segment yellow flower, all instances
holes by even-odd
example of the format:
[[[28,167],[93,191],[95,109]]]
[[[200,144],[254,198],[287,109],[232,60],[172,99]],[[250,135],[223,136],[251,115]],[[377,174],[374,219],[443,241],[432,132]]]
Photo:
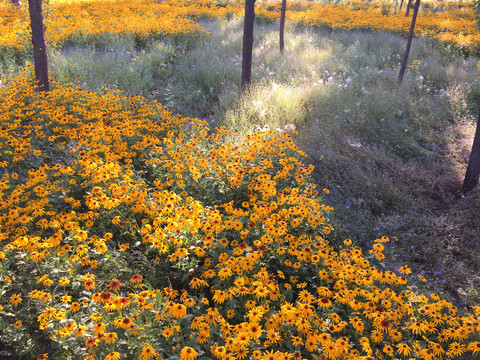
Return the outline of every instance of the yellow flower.
[[[113,291],[118,291],[120,288],[121,284],[118,280],[114,279],[112,279],[109,284],[107,288]]]
[[[418,279],[422,281],[423,282],[427,282],[427,280],[424,276],[420,275],[417,275]]]
[[[327,308],[331,306],[332,304],[331,300],[327,298],[320,298],[318,302],[319,306],[321,306],[323,308]]]
[[[186,298],[183,302],[183,303],[187,308],[192,307],[195,305],[195,300],[192,298]]]
[[[473,354],[476,355],[480,353],[480,342],[478,341],[474,341],[470,343],[469,343],[467,348],[470,352],[471,350]]]
[[[176,318],[182,318],[185,316],[186,316],[187,311],[187,307],[185,305],[181,304],[172,304],[169,308],[170,314]]]
[[[92,349],[97,347],[98,345],[98,339],[94,337],[89,337],[85,342],[85,346]]]
[[[420,334],[425,332],[426,331],[426,327],[424,323],[417,321],[413,321],[408,327],[412,332],[414,334]]]
[[[12,294],[14,295],[10,296],[9,302],[14,306],[16,306],[22,302],[22,298],[20,294]]]
[[[95,282],[92,280],[88,280],[84,282],[84,286],[86,290],[90,290],[94,288],[95,286]]]
[[[77,336],[85,337],[87,329],[87,327],[82,325],[83,326],[79,326],[75,331],[75,338],[79,337]]]
[[[254,291],[256,297],[263,298],[268,296],[269,292],[269,291],[266,287],[260,286],[259,285]]]
[[[72,297],[68,295],[64,295],[61,297],[61,301],[63,304],[67,304],[71,302],[72,298]]]
[[[120,244],[119,247],[121,251],[127,251],[129,248],[129,243],[122,243],[124,244]]]
[[[132,327],[134,325],[131,318],[129,317],[122,317],[124,318],[120,318],[114,323],[116,327],[117,326],[122,328],[125,329]]]
[[[180,355],[180,360],[193,360],[197,358],[197,353],[193,348],[189,347],[185,347],[181,350]]]
[[[447,354],[449,357],[453,356],[460,357],[463,353],[463,345],[457,342],[454,342],[449,345],[449,349]]]
[[[407,275],[411,274],[411,270],[406,266],[407,265],[403,266],[398,269],[401,274],[403,274]]]
[[[330,341],[326,342],[328,343],[322,344],[322,345],[324,352],[327,357],[331,359],[335,359],[337,357],[338,353],[337,347],[336,346],[334,342]]]
[[[62,278],[60,278],[59,281],[58,281],[60,285],[64,286],[69,284],[70,282],[70,280],[64,277]]]
[[[117,337],[117,333],[113,332],[110,332],[105,334],[104,340],[106,344],[114,344],[118,336]]]
[[[93,329],[94,333],[98,335],[99,333],[103,333],[105,331],[106,325],[104,323],[100,322],[95,324],[94,323]]]
[[[70,305],[70,311],[74,312],[78,312],[80,309],[80,304],[77,302],[75,302]]]
[[[394,352],[393,348],[389,345],[385,345],[383,348],[383,352],[391,357],[393,356],[393,352]]]
[[[262,332],[261,326],[255,323],[254,323],[247,325],[247,331],[250,337],[254,338],[255,339],[259,338],[261,336]]]
[[[119,360],[120,358],[120,353],[116,352],[112,352],[108,354],[107,354],[105,358],[105,360]]]
[[[22,326],[22,321],[16,321],[13,325],[14,328],[16,329]]]
[[[397,345],[397,349],[399,353],[403,356],[408,356],[412,353],[412,349],[406,344],[405,343],[401,343]]]
[[[142,349],[142,351],[139,357],[139,360],[149,360],[153,358],[156,358],[158,354],[154,351],[153,347],[149,344],[145,344]]]
[[[143,276],[139,274],[136,274],[132,276],[130,280],[131,283],[141,283],[143,279]]]

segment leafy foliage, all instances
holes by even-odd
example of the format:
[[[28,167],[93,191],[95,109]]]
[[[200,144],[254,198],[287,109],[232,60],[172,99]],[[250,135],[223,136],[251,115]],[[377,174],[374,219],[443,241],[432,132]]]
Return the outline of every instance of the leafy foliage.
[[[112,92],[97,94],[57,83],[49,94],[38,94],[28,72],[8,82],[0,90],[0,262],[0,339],[14,346],[17,357],[106,359],[135,358],[142,360],[155,358],[284,359],[459,358],[468,359],[480,353],[478,307],[465,313],[437,295],[419,295],[406,279],[411,270],[404,265],[395,272],[383,269],[387,237],[376,239],[372,249],[365,252],[350,239],[335,239],[329,219],[332,208],[323,203],[321,194],[309,178],[314,168],[304,164],[305,154],[295,145],[295,130],[264,130],[242,136],[223,128],[209,129],[204,121],[174,116],[159,104],[137,96],[124,97]],[[178,9],[178,18],[165,24],[181,25],[173,31],[192,39],[183,30],[192,24],[188,19],[231,14],[239,7],[200,1]],[[103,34],[81,22],[97,10],[91,3],[78,3],[80,18],[75,18],[86,32],[58,38],[65,47],[72,36],[94,45]],[[146,47],[152,34],[141,29],[131,30],[138,48]],[[172,10],[173,1],[160,4],[144,3],[148,19],[160,15],[150,9]],[[124,2],[120,12],[125,18],[135,16]],[[109,8],[115,3],[98,3]],[[51,17],[62,13],[52,9]]]
[[[98,95],[58,84],[48,95],[39,94],[24,74],[0,90],[2,109],[1,139],[2,191],[1,216],[1,292],[2,338],[15,346],[19,354],[31,356],[111,359],[123,354],[130,358],[149,359],[155,356],[191,359],[201,356],[220,358],[342,358],[426,356],[456,358],[479,352],[477,315],[459,315],[455,306],[433,294],[429,298],[411,291],[403,274],[411,272],[405,265],[397,274],[373,266],[385,258],[383,251],[388,238],[377,239],[372,250],[366,255],[347,238],[338,252],[327,241],[332,228],[327,221],[331,208],[322,204],[318,192],[308,178],[314,167],[301,165],[303,155],[288,133],[260,132],[229,142],[233,135],[223,128],[210,131],[201,120],[175,117],[156,103],[147,102],[139,96],[124,97],[109,93]]]

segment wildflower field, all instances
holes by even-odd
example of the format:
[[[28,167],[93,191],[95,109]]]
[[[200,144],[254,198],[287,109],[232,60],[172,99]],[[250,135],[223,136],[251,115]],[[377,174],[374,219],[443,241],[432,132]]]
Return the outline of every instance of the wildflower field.
[[[135,7],[129,1],[102,1],[98,2],[84,1],[51,1],[44,5],[47,40],[50,46],[61,47],[75,41],[95,44],[97,38],[107,34],[132,34],[140,45],[145,38],[158,38],[164,36],[176,36],[195,33],[202,30],[194,21],[203,18],[225,18],[243,15],[243,3],[239,1],[217,2],[209,0],[187,1],[166,0],[159,3],[149,0],[135,1]],[[352,30],[385,30],[407,35],[411,19],[405,17],[402,11],[397,11],[393,3],[352,1],[345,4],[320,4],[313,2],[290,2],[287,14],[289,21],[310,26],[337,28]],[[467,53],[477,53],[479,49],[480,33],[476,26],[472,2],[446,2],[428,1],[423,4],[422,11],[416,26],[416,34],[422,34],[454,46]],[[0,60],[7,55],[23,56],[21,54],[30,53],[30,34],[28,8],[16,9],[6,0],[1,0],[0,5],[1,18],[0,25]],[[258,19],[267,22],[278,20],[280,3],[276,2],[258,1],[256,13]]]
[[[331,191],[313,181],[314,167],[308,163],[306,150],[298,146],[296,126],[265,127],[237,133],[232,130],[240,113],[228,112],[223,126],[213,127],[206,121],[173,113],[157,101],[116,91],[87,91],[79,82],[53,81],[50,93],[37,93],[30,65],[19,71],[29,60],[28,12],[25,7],[18,9],[4,1],[0,5],[0,58],[3,74],[13,74],[0,84],[0,343],[2,352],[15,359],[261,359],[474,359],[480,352],[480,307],[459,308],[439,295],[412,286],[410,266],[387,266],[390,238],[380,235],[369,248],[357,246],[359,239],[337,238],[332,207],[324,201]],[[47,37],[53,53],[82,43],[103,51],[111,45],[111,35],[128,38],[140,52],[153,41],[168,39],[175,52],[183,51],[210,34],[198,21],[222,20],[242,16],[242,2],[166,1],[159,3],[151,1],[51,2],[45,5]],[[353,2],[346,5],[303,3],[291,3],[287,17],[304,26],[405,32],[408,21],[386,4]],[[447,4],[430,2],[423,10],[419,31],[464,53],[477,53],[475,26],[461,28],[475,19],[468,3]],[[258,21],[268,24],[278,19],[278,3],[259,3]],[[275,85],[272,94],[283,94],[296,103],[294,84]],[[422,97],[433,91],[439,105],[451,90],[424,88]],[[413,72],[430,70],[418,59],[410,65]],[[355,81],[343,73],[342,91]],[[381,57],[382,73],[395,70]],[[259,65],[255,71],[268,77],[271,71]],[[299,114],[308,112],[308,104],[299,102]],[[326,84],[338,81],[327,73],[322,81]],[[267,111],[258,100],[254,105],[264,116]],[[420,81],[415,73],[412,88]],[[218,100],[228,101],[225,91]],[[205,86],[210,95],[215,88]]]

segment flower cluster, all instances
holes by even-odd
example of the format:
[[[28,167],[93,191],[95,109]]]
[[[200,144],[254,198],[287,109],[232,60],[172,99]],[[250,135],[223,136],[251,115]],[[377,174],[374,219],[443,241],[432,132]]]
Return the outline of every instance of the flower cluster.
[[[377,239],[373,248],[365,253],[348,238],[333,248],[333,231],[328,219],[331,208],[323,204],[321,195],[329,190],[318,191],[308,178],[313,168],[302,163],[304,154],[295,144],[290,134],[265,130],[242,138],[222,128],[210,130],[203,121],[173,116],[159,104],[137,96],[123,97],[114,93],[97,94],[54,83],[50,94],[37,93],[29,75],[21,75],[0,89],[0,328],[1,338],[29,358],[139,359],[143,360],[176,357],[184,360],[204,357],[220,359],[441,359],[470,358],[479,354],[480,307],[466,314],[438,295],[420,295],[406,282],[410,269],[404,265],[396,272],[380,269],[388,237]]]
[[[411,17],[406,18],[402,12],[395,12],[393,5],[377,2],[354,2],[348,5],[332,4],[311,5],[304,11],[293,11],[289,14],[291,21],[313,26],[326,26],[332,28],[352,30],[387,31],[401,34],[405,36],[408,34],[411,22]],[[426,9],[418,15],[415,28],[415,35],[423,35],[453,45],[466,53],[478,53],[479,49],[478,45],[480,38],[480,33],[476,24],[473,3],[448,2],[448,4],[435,2],[430,2]],[[435,11],[431,10],[436,7]]]
[[[101,37],[113,34],[134,36],[140,44],[143,39],[182,36],[194,36],[203,31],[202,27],[195,23],[188,14],[185,7],[171,4],[157,2],[152,0],[130,2],[132,1],[102,1],[98,2],[82,1],[65,2],[61,1],[55,1],[43,4],[47,40],[49,47],[60,48],[75,42],[96,45]],[[10,52],[14,54],[31,53],[31,36],[30,21],[28,13],[28,1],[20,8],[7,2],[0,2],[0,55],[4,52]]]
[[[206,18],[215,19],[236,16],[243,16],[243,2],[236,0],[220,2],[209,0],[187,1],[168,0],[160,1],[153,0],[119,1],[64,1],[56,0],[45,4],[45,21],[47,32],[47,40],[51,46],[59,48],[75,41],[96,44],[101,36],[108,34],[131,34],[141,41],[146,38],[158,38],[165,35],[176,36],[194,36],[204,29],[192,20]],[[288,1],[287,21],[313,26],[355,30],[390,31],[404,35],[408,34],[411,19],[396,11],[392,3],[354,1],[338,4],[323,4],[315,2],[294,2]],[[459,2],[444,2],[428,1],[417,20],[415,32],[453,45],[467,53],[475,53],[479,51],[480,33],[476,24],[473,3]],[[30,51],[30,31],[27,7],[19,8],[7,2],[0,2],[0,52],[9,51],[18,54]],[[272,22],[279,19],[280,2],[258,1],[256,7],[257,18]]]

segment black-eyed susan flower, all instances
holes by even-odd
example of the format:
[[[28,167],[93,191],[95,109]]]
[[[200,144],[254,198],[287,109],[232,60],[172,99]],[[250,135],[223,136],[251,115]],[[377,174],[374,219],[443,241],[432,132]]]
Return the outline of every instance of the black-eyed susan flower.
[[[478,341],[473,341],[467,344],[467,350],[472,352],[475,356],[476,355],[480,353],[480,342]]]
[[[461,344],[457,342],[454,342],[449,345],[447,355],[450,356],[454,356],[459,357],[463,354],[464,350],[464,346]]]
[[[138,284],[142,282],[143,280],[143,276],[139,274],[136,274],[132,276],[130,280],[131,283]]]
[[[384,331],[388,331],[391,327],[392,326],[391,322],[387,319],[383,319],[379,322],[378,326],[380,330]]]
[[[58,281],[60,285],[65,286],[69,284],[70,282],[71,281],[67,278],[63,277],[58,280]]]
[[[396,347],[397,347],[397,351],[403,356],[408,356],[412,353],[412,349],[407,344],[403,343],[398,343]]]
[[[139,357],[139,360],[148,360],[156,358],[158,354],[150,344],[146,344],[142,346],[142,351]]]
[[[195,360],[197,357],[198,353],[191,347],[187,347],[189,346],[182,348],[182,350],[180,352],[180,360]]]
[[[86,290],[90,290],[95,288],[95,282],[92,280],[88,280],[84,282],[84,287]]]
[[[17,329],[21,327],[22,325],[22,321],[16,321],[13,325],[14,328]]]
[[[110,333],[105,333],[105,335],[104,340],[106,344],[114,344],[116,340],[118,337],[117,333],[113,332],[108,332]]]
[[[80,309],[80,304],[77,302],[75,302],[70,305],[70,311],[73,312],[78,312]]]
[[[323,308],[327,308],[333,305],[330,299],[324,297],[318,300],[318,302],[319,306]]]
[[[98,339],[94,337],[88,337],[85,342],[85,346],[88,348],[94,348],[98,346]]]
[[[120,353],[116,352],[110,352],[110,353],[106,355],[105,360],[119,360],[121,356]]]
[[[337,347],[336,347],[334,342],[330,341],[322,345],[323,351],[326,356],[331,359],[335,359],[337,356],[338,352]]]
[[[12,294],[9,299],[9,303],[13,305],[14,306],[16,306],[22,302],[22,298],[20,294]]]
[[[186,316],[187,312],[187,308],[185,305],[177,303],[178,304],[172,304],[168,309],[171,315],[176,318],[182,318]]]
[[[263,330],[262,330],[261,326],[256,323],[252,323],[247,326],[247,331],[249,335],[250,336],[255,339],[259,338],[262,334]]]
[[[121,285],[120,281],[116,280],[117,279],[112,279],[107,287],[111,290],[114,291],[118,291],[120,289]]]

